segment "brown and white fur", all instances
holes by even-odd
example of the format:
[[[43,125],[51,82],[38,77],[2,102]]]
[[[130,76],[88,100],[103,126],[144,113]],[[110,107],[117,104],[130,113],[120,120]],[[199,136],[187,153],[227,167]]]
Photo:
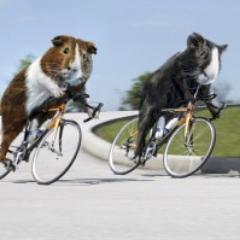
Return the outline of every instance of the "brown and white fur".
[[[69,82],[71,85],[76,86],[76,90],[81,91],[85,91],[85,84],[92,71],[92,54],[96,54],[97,50],[93,43],[72,37],[63,35],[55,37],[52,41],[53,46],[42,56],[37,59],[28,67],[16,75],[10,83],[3,95],[1,103],[2,119],[2,142],[0,156],[0,161],[4,161],[9,147],[12,142],[23,129],[27,122],[32,112],[50,97],[59,97],[65,94],[61,88],[62,83]]]

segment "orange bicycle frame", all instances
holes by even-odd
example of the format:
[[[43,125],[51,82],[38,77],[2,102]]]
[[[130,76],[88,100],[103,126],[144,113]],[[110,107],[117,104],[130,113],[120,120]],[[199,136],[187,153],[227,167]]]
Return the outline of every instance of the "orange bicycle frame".
[[[190,102],[187,107],[188,108],[185,108],[186,115],[180,120],[181,122],[181,124],[185,124],[184,137],[188,137],[187,136],[189,129],[190,120],[192,119],[194,110],[195,110],[194,105]]]
[[[64,115],[65,111],[66,104],[61,104],[60,106],[48,109],[47,112],[56,112],[55,116],[52,119],[48,125],[47,129],[57,129],[59,126],[59,124],[61,120],[63,115]]]

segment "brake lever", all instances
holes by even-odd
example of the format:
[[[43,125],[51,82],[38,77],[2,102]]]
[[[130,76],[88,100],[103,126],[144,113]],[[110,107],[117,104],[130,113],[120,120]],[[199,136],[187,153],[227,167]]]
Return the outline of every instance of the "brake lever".
[[[101,108],[105,105],[103,103],[99,103],[97,107],[93,109],[93,111],[92,116],[82,121],[85,123],[91,120],[95,117],[97,113],[101,111]]]

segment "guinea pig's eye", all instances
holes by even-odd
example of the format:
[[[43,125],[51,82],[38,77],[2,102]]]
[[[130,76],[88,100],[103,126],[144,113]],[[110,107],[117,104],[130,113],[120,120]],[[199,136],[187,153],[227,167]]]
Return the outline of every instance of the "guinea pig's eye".
[[[85,61],[87,57],[87,54],[84,53],[82,56]]]
[[[64,54],[68,54],[70,50],[69,48],[65,48],[63,51]]]
[[[70,65],[69,67],[68,65],[67,70],[69,70],[70,72],[71,68]]]

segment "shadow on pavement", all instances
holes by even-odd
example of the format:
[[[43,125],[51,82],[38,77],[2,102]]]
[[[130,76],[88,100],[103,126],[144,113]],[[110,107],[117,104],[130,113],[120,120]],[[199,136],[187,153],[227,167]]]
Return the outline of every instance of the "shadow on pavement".
[[[149,179],[131,178],[82,178],[66,179],[60,180],[55,183],[51,184],[52,185],[75,185],[88,186],[102,184],[114,183],[133,182],[150,182],[157,181],[154,177],[166,177],[174,179],[184,179],[197,177],[208,178],[240,178],[240,173],[238,172],[231,172],[231,171],[228,173],[207,174],[205,173],[195,173],[195,174],[185,178],[173,178],[163,173],[151,173],[141,174],[140,177],[146,177]],[[10,182],[16,184],[37,184],[34,180],[30,179],[24,179],[22,180],[18,180],[2,181],[5,182]]]
[[[146,174],[141,174],[141,176],[146,177],[170,177],[165,173],[144,173]]]
[[[200,177],[207,178],[237,178],[239,177],[240,179],[240,173],[238,172],[230,171],[226,173],[207,173],[209,174],[203,173],[196,173],[186,178]],[[166,174],[157,173],[155,174],[141,174],[141,176],[146,177],[168,177],[174,179],[185,179],[183,178],[175,178],[170,176]]]
[[[202,176],[206,178],[240,178],[240,174],[238,173],[234,173],[230,172],[226,174],[203,174],[199,175]]]
[[[112,183],[129,182],[141,182],[154,181],[152,180],[144,179],[126,178],[80,178],[80,179],[62,180],[59,181],[59,183],[68,183],[73,184],[90,185],[94,185],[101,184]]]
[[[70,185],[74,184],[75,185],[93,185],[110,183],[129,182],[142,182],[153,181],[155,180],[145,179],[126,178],[79,178],[77,179],[72,179],[60,180],[55,183],[53,183],[53,185],[56,184],[60,185],[59,184],[63,185],[65,184]],[[29,180],[27,179],[25,180],[18,180],[12,181],[12,183],[17,184],[22,184],[37,183],[33,180]]]

